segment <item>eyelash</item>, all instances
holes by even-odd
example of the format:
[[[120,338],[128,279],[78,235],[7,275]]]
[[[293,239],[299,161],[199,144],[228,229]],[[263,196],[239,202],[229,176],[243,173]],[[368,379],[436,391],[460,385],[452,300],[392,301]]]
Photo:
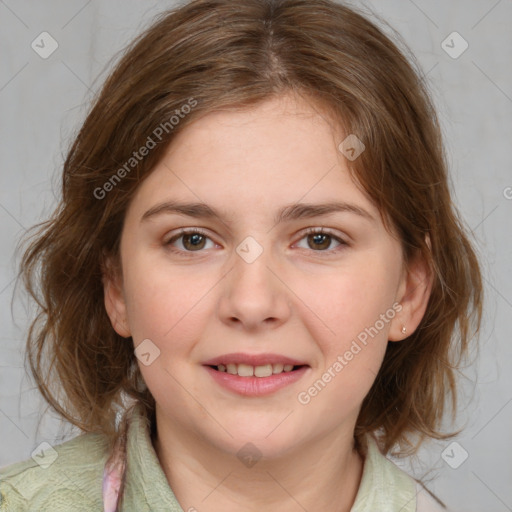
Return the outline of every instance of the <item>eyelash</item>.
[[[193,257],[194,252],[202,252],[201,250],[195,251],[186,251],[174,248],[171,244],[185,235],[198,234],[206,238],[211,239],[206,231],[205,231],[200,228],[181,228],[178,233],[165,242],[164,245],[169,247],[169,250],[174,253],[184,257]],[[344,240],[338,236],[334,235],[332,231],[326,228],[307,228],[299,240],[301,240],[307,236],[313,234],[321,234],[330,236],[334,240],[340,243],[340,246],[334,249],[317,251],[311,250],[313,252],[318,253],[322,256],[331,256],[332,254],[344,249],[349,244]]]

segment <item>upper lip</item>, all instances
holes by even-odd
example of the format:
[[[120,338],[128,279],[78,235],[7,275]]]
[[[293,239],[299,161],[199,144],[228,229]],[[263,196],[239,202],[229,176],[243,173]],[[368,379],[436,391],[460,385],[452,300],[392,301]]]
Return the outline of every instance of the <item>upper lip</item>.
[[[245,364],[253,366],[259,366],[269,364],[280,364],[287,365],[287,364],[296,366],[307,365],[307,363],[279,354],[268,353],[256,354],[234,353],[229,353],[208,360],[203,363],[203,365],[213,366],[217,366],[220,364]]]

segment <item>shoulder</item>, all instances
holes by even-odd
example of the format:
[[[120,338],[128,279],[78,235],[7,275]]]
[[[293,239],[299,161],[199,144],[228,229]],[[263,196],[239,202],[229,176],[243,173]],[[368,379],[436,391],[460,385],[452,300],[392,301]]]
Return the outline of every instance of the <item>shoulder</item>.
[[[401,468],[381,452],[377,441],[373,436],[369,435],[362,439],[361,452],[364,457],[364,467],[359,490],[351,512],[364,512],[368,510],[379,510],[379,512],[390,512],[398,510],[405,512],[450,512],[439,499],[434,496],[423,484]]]
[[[107,445],[105,439],[101,434],[87,433],[76,437],[59,445],[51,446],[47,443],[42,443],[33,458],[0,468],[0,512],[37,510],[43,512],[66,510],[89,511],[95,509],[102,509],[102,489],[103,467],[107,458]]]
[[[403,512],[416,512],[416,501],[415,480],[386,457],[380,450],[377,440],[368,434],[361,441],[360,450],[364,460],[363,472],[358,492],[351,512],[365,512],[369,510],[383,512],[391,512],[399,510]]]

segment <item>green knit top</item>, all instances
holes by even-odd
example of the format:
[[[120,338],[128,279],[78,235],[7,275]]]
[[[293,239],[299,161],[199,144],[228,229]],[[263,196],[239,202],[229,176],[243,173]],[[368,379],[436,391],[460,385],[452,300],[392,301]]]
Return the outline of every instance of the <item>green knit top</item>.
[[[103,471],[108,457],[106,440],[101,434],[85,433],[36,455],[32,458],[0,469],[0,512],[37,512],[104,511],[102,493]],[[162,511],[173,512],[189,512],[182,509],[167,480],[152,444],[150,424],[137,405],[127,431],[126,452],[126,470],[123,496],[118,510],[138,512]],[[415,480],[381,453],[374,438],[368,434],[364,448],[364,465],[361,483],[351,512],[430,512],[443,511]]]

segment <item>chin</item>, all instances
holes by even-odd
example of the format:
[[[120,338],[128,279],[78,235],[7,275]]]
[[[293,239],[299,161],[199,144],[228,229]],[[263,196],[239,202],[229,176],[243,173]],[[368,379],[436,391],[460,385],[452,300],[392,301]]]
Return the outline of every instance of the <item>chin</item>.
[[[253,450],[256,455],[265,457],[267,459],[275,459],[284,456],[299,445],[301,439],[295,430],[293,431],[281,424],[282,418],[278,421],[266,422],[259,421],[247,422],[235,425],[231,424],[228,428],[234,438],[224,438],[227,445],[227,451],[239,457],[244,455],[245,452],[249,452],[249,456]]]

